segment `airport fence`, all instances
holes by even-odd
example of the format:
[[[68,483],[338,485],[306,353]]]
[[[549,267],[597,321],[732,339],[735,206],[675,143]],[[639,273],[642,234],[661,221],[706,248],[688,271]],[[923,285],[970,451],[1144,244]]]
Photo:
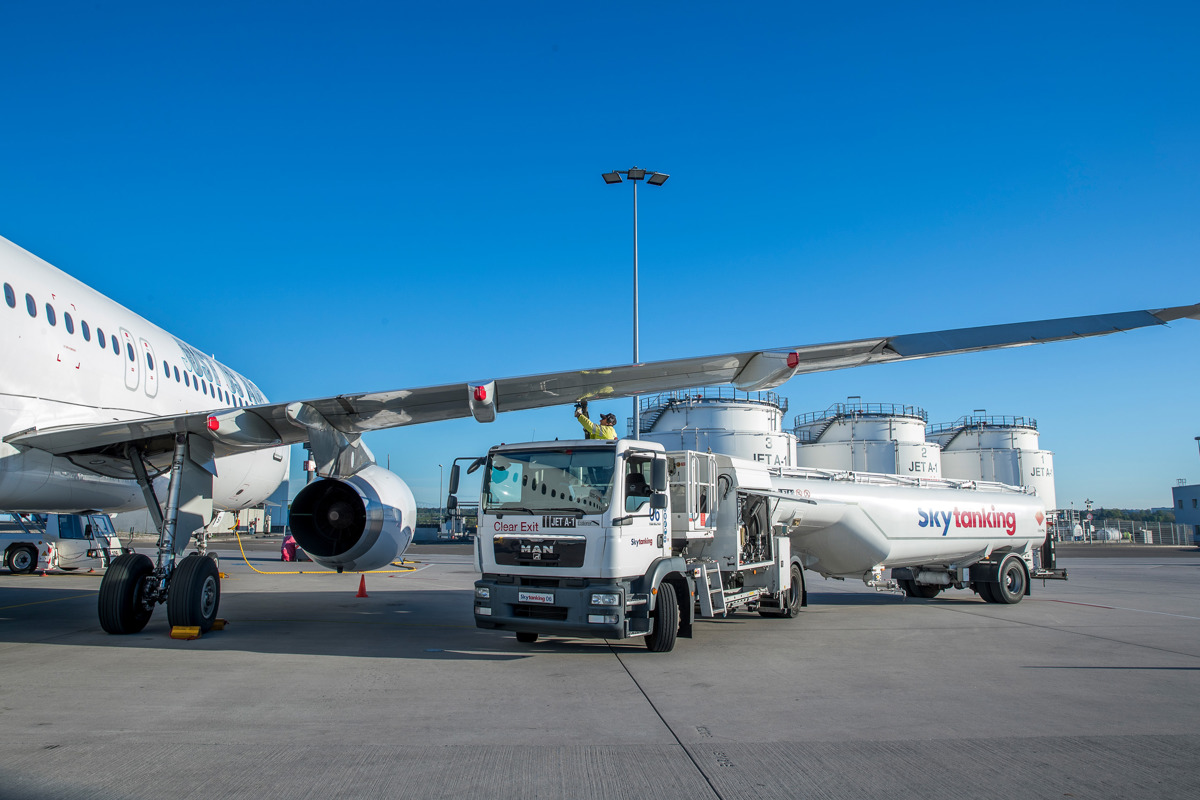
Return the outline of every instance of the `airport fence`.
[[[1101,519],[1092,521],[1090,530],[1085,526],[1082,534],[1072,533],[1072,527],[1068,524],[1060,524],[1055,530],[1056,538],[1061,541],[1072,541],[1096,544],[1116,544],[1120,543],[1150,545],[1181,546],[1200,546],[1200,537],[1192,526],[1175,523],[1157,522],[1149,522],[1119,519]]]

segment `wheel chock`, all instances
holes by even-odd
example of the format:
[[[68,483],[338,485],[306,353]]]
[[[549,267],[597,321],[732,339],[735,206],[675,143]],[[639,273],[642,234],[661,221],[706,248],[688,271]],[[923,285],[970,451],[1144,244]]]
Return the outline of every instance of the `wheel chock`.
[[[201,634],[199,626],[175,626],[171,628],[170,638],[182,640],[191,640],[200,638]]]
[[[214,621],[211,630],[223,630],[228,624],[228,620],[219,618]]]

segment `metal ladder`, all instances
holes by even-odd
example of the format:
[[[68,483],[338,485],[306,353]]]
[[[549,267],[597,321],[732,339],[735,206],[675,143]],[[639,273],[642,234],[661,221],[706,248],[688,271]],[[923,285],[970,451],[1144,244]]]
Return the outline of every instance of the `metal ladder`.
[[[725,616],[727,609],[719,567],[715,564],[700,562],[696,568],[699,572],[697,583],[700,608],[703,617]]]

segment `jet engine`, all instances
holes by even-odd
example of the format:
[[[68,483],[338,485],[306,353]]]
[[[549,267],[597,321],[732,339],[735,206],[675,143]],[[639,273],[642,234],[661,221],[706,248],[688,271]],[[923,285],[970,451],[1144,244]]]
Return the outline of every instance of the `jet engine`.
[[[316,563],[331,569],[361,571],[379,568],[395,560],[411,543],[416,523],[415,501],[410,489],[397,475],[373,463],[347,479],[327,478],[310,483],[294,498],[290,513],[290,528],[297,542]]]

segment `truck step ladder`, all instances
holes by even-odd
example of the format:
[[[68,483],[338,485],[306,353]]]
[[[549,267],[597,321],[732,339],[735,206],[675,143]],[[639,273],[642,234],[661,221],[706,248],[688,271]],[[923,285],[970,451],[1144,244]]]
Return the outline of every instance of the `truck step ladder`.
[[[696,565],[697,591],[702,617],[724,616],[727,610],[723,585],[718,564],[701,562]]]

